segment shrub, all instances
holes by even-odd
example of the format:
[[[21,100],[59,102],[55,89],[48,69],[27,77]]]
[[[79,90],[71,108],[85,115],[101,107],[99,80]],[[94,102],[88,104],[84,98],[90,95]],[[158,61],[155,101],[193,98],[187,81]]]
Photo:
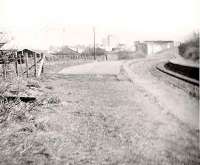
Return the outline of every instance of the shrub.
[[[4,95],[5,93],[5,91],[6,93],[11,85],[9,83],[5,82],[1,82],[0,85],[0,96]]]
[[[94,48],[91,48],[89,47],[85,49],[86,50],[82,52],[82,55],[91,56],[93,56],[94,52]],[[96,56],[106,55],[104,54],[106,54],[106,50],[105,50],[101,48],[97,47],[95,50]]]
[[[132,59],[145,57],[145,54],[141,51],[136,52],[128,51],[119,51],[118,53],[117,51],[118,57],[119,60]]]
[[[199,60],[199,35],[198,33],[194,33],[188,40],[183,43],[182,42],[178,48],[179,52],[179,53],[181,56],[187,59],[189,59],[195,61]]]
[[[40,88],[40,85],[38,81],[31,79],[32,80],[28,80],[27,83],[27,87],[31,88],[32,87],[36,88]]]
[[[56,96],[53,96],[49,98],[47,102],[49,103],[47,104],[59,104],[61,102],[60,98]]]

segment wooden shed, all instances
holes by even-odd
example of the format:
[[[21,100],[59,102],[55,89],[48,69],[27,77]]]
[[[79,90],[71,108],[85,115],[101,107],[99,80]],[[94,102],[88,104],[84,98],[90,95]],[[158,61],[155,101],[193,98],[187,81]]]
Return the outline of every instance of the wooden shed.
[[[31,49],[21,49],[23,50],[18,50],[17,53],[17,57],[19,58],[18,63],[23,63],[24,63],[25,59],[25,55],[27,54],[29,58],[33,58],[35,53],[36,55],[36,57],[39,58],[41,57],[42,52]],[[21,62],[20,61],[21,58]]]

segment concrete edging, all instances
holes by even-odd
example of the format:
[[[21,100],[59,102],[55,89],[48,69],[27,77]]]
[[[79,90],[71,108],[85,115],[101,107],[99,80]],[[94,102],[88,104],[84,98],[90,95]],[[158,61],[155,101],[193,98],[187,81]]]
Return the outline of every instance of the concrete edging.
[[[194,85],[199,86],[199,81],[189,78],[185,76],[171,71],[164,68],[164,64],[166,63],[159,63],[158,65],[157,63],[156,69],[161,72],[162,72],[171,76],[179,79],[186,82]],[[132,63],[134,63],[134,61],[128,61],[130,62],[126,62],[122,65],[124,70],[125,70],[128,75],[128,77],[133,83],[134,81],[133,74],[130,68],[129,68]]]
[[[185,76],[178,73],[176,73],[165,68],[164,65],[166,63],[161,63],[157,65],[156,68],[158,70],[173,77],[177,78],[189,83],[194,85],[199,86],[199,81],[196,80]]]

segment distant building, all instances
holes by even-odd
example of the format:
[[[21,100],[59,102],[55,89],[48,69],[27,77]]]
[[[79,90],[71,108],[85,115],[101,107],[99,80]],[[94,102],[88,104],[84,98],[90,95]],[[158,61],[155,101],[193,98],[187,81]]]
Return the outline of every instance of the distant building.
[[[76,51],[75,51],[67,46],[63,46],[60,48],[56,50],[58,51],[51,52],[51,54],[61,56],[78,56],[81,54],[79,53]]]
[[[140,52],[147,53],[147,44],[139,41],[135,41],[135,48],[136,52]]]
[[[81,53],[86,49],[86,46],[82,45],[77,45],[73,46],[69,46],[69,48],[76,52]]]
[[[111,35],[107,35],[106,37],[102,39],[102,41],[101,48],[105,49],[107,51],[112,51],[112,49],[117,47],[119,43],[117,38],[115,36]]]
[[[136,52],[137,51],[141,51],[147,54],[148,55],[150,55],[166,49],[173,48],[174,46],[174,41],[165,41],[159,40],[157,41],[143,41],[145,42],[135,41]]]
[[[135,43],[131,43],[126,45],[126,49],[129,51],[135,52],[136,50],[136,48]]]
[[[144,41],[145,45],[146,43],[147,49],[147,55],[153,54],[163,50],[166,49],[168,49],[174,47],[174,41]]]

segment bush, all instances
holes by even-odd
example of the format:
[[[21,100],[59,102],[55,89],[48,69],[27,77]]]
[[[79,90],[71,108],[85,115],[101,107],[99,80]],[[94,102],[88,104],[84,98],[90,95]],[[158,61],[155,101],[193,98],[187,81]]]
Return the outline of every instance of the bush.
[[[56,96],[51,96],[53,97],[48,98],[48,104],[59,104],[61,102],[60,98]]]
[[[145,57],[145,54],[141,51],[136,52],[128,51],[119,51],[118,53],[117,51],[118,58],[119,60],[132,59]]]
[[[30,88],[32,87],[36,88],[40,88],[40,85],[38,81],[31,79],[27,81],[27,85],[26,86]]]
[[[94,52],[94,48],[89,47],[85,49],[86,50],[81,53],[83,55],[89,56],[93,56]],[[95,49],[96,55],[97,56],[105,55],[106,54],[106,50],[98,47]]]
[[[191,38],[183,43],[182,42],[178,48],[179,52],[179,53],[181,56],[187,59],[189,59],[195,61],[199,60],[199,35],[198,33],[194,33]]]

